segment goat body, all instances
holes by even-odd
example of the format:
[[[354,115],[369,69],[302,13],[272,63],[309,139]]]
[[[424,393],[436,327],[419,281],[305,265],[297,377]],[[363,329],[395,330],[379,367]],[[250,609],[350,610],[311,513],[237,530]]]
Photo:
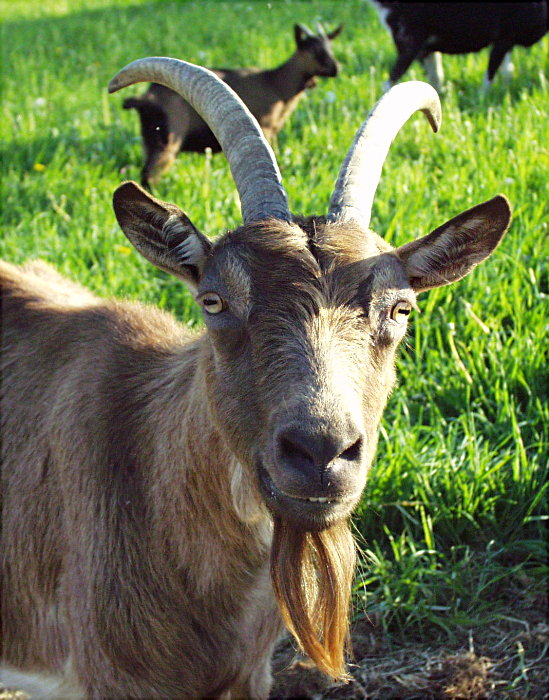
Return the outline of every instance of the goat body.
[[[0,268],[3,292],[3,382],[2,403],[4,530],[11,533],[2,553],[9,563],[4,576],[3,634],[4,654],[21,667],[55,670],[77,676],[90,697],[179,697],[183,687],[188,698],[221,693],[229,683],[245,697],[261,696],[270,678],[268,653],[283,629],[269,580],[269,526],[262,520],[249,524],[238,518],[231,501],[231,483],[237,481],[239,467],[209,417],[202,390],[210,362],[207,349],[164,313],[135,304],[101,301],[64,280],[43,263],[20,270],[3,262]],[[69,650],[76,666],[66,668]]]
[[[294,25],[296,51],[289,59],[277,68],[266,70],[258,68],[226,69],[213,69],[212,72],[229,85],[239,96],[256,119],[267,139],[273,140],[297,106],[307,88],[314,87],[314,76],[335,77],[340,69],[333,56],[330,43],[342,31],[342,25],[327,35],[321,32],[317,35],[312,34],[302,25]],[[222,149],[210,128],[198,113],[178,94],[162,85],[152,84],[141,97],[128,98],[124,102],[124,108],[137,110],[139,114],[145,158],[141,179],[143,186],[148,187],[153,183],[170,167],[179,151],[203,152],[208,147],[215,153]]]
[[[369,229],[369,210],[386,148],[408,115],[421,108],[436,129],[440,122],[438,98],[430,86],[420,83],[397,86],[382,99],[358,133],[337,180],[328,215],[306,219],[291,217],[270,148],[236,96],[208,71],[183,62],[156,58],[132,63],[110,82],[113,91],[140,79],[161,82],[198,104],[227,152],[241,201],[244,224],[211,243],[177,206],[157,200],[135,183],[122,183],[113,196],[115,215],[126,236],[147,260],[185,281],[202,308],[206,330],[195,336],[163,312],[134,303],[100,300],[39,262],[20,268],[2,262],[2,482],[3,662],[6,681],[35,689],[38,673],[47,674],[41,697],[82,697],[93,700],[268,697],[271,682],[270,657],[285,625],[321,670],[344,679],[344,657],[355,556],[348,520],[361,495],[374,454],[382,411],[395,380],[394,359],[418,293],[462,278],[495,249],[509,224],[509,205],[501,195],[458,215],[429,234],[395,250]],[[225,147],[237,133],[242,140],[234,152]],[[53,691],[52,673],[61,679]]]
[[[515,45],[529,47],[543,37],[548,29],[548,4],[546,0],[539,2],[472,2],[468,3],[448,2],[402,2],[387,0],[371,0],[391,34],[398,52],[397,60],[390,74],[390,83],[394,83],[400,79],[415,59],[424,61],[430,73],[429,78],[435,88],[440,89],[442,82],[442,70],[440,61],[436,69],[432,53],[439,52],[449,54],[461,54],[479,51],[488,46],[492,46],[485,80],[485,84],[491,83],[504,58]]]

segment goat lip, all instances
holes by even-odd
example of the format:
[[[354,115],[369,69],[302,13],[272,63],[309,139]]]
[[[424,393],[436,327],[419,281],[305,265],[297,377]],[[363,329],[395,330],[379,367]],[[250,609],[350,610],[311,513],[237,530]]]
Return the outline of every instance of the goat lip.
[[[276,485],[263,465],[259,461],[257,468],[260,488],[267,506],[271,512],[294,524],[298,528],[310,531],[317,531],[327,528],[343,518],[348,516],[357,500],[355,496],[347,495],[330,497],[326,496],[297,496],[285,492]]]
[[[308,503],[316,503],[328,505],[337,504],[352,500],[352,498],[343,496],[300,496],[288,493],[280,489],[277,490],[285,497],[296,501]]]
[[[339,66],[326,69],[321,73],[318,73],[319,76],[324,77],[337,77],[337,76],[339,72]]]

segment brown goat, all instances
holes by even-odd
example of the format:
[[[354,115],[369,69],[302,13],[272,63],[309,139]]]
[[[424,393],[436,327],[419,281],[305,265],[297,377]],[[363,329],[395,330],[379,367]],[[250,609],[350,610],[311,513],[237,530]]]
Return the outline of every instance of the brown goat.
[[[434,89],[423,83],[403,83],[387,93],[358,132],[337,180],[328,215],[301,219],[290,215],[272,151],[240,100],[209,71],[180,61],[155,58],[132,62],[111,81],[111,92],[141,80],[155,80],[181,93],[206,118],[227,155],[242,204],[243,224],[212,244],[177,206],[157,200],[135,183],[123,183],[114,194],[115,214],[126,236],[150,262],[186,281],[203,310],[206,333],[194,335],[162,311],[133,303],[99,300],[40,262],[21,268],[3,263],[2,446],[3,676],[5,684],[32,687],[43,682],[42,697],[129,698],[267,698],[271,684],[270,657],[285,625],[320,668],[338,679],[346,676],[344,657],[355,555],[348,519],[361,494],[376,447],[378,424],[395,378],[394,358],[419,292],[460,279],[495,250],[510,221],[509,205],[502,195],[464,212],[426,236],[394,249],[369,229],[370,209],[385,155],[400,126],[419,108],[436,129],[441,109]]]
[[[213,69],[212,71],[236,92],[257,120],[266,138],[271,142],[281,129],[305,93],[305,89],[315,86],[315,76],[334,77],[338,74],[339,67],[333,55],[330,42],[342,32],[343,24],[327,35],[319,28],[319,35],[312,34],[304,25],[296,24],[294,28],[296,50],[289,59],[277,68],[266,70],[255,68],[229,69]],[[180,95],[160,84],[152,84],[142,96],[124,100],[124,109],[135,109],[139,112],[145,160],[141,175],[141,184],[149,189],[173,163],[178,151],[193,151],[202,152],[209,147],[214,153],[222,150],[218,141],[205,121]]]

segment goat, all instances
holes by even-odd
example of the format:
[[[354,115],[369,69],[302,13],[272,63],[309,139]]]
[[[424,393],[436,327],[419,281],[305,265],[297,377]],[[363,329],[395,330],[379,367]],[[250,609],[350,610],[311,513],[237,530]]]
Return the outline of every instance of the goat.
[[[315,35],[300,23],[294,26],[296,50],[280,67],[267,70],[255,68],[231,69],[212,69],[214,73],[229,85],[240,97],[254,115],[267,139],[273,141],[305,93],[305,89],[315,87],[315,76],[336,77],[339,71],[339,66],[333,55],[330,42],[341,33],[343,24],[327,34],[318,26],[319,35]],[[197,112],[178,94],[162,85],[152,84],[141,97],[126,98],[123,104],[125,109],[136,109],[139,113],[145,161],[141,174],[141,184],[148,189],[171,167],[179,151],[203,152],[208,148],[215,153],[221,151],[221,146],[209,127]]]
[[[479,51],[488,46],[492,46],[484,81],[484,89],[489,87],[499,67],[503,64],[504,73],[508,78],[513,68],[510,59],[511,49],[517,45],[529,47],[542,38],[548,30],[548,2],[476,2],[472,3],[448,2],[395,2],[391,0],[370,0],[377,10],[383,22],[390,31],[398,53],[397,59],[391,71],[387,87],[400,79],[415,59],[419,59],[424,63],[430,83],[439,91],[442,87],[444,77],[440,53],[461,54]]]
[[[435,131],[441,122],[438,94],[427,83],[409,82],[395,87],[380,100],[357,133],[341,168],[326,216],[294,217],[290,212],[274,154],[247,108],[227,85],[205,69],[172,58],[147,58],[128,64],[110,82],[111,93],[139,81],[157,81],[182,95],[207,120],[227,157],[241,201],[243,224],[212,243],[178,207],[155,198],[134,182],[123,183],[113,194],[114,213],[124,233],[146,260],[186,282],[202,309],[206,331],[194,335],[165,312],[128,301],[100,300],[39,262],[21,268],[1,263],[3,318],[2,390],[3,590],[3,682],[47,672],[74,686],[72,698],[267,698],[271,684],[270,657],[285,625],[320,669],[336,678],[346,678],[345,649],[355,552],[348,520],[361,495],[376,448],[378,424],[395,379],[394,359],[418,293],[459,280],[494,251],[510,223],[510,205],[501,194],[460,214],[424,237],[394,248],[369,229],[371,205],[390,142],[414,111],[423,110]]]

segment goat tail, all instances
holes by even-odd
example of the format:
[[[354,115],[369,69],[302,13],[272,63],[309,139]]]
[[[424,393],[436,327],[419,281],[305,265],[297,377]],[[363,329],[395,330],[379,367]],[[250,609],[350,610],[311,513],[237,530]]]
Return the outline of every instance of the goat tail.
[[[141,125],[142,137],[147,147],[152,151],[163,151],[165,146],[169,143],[170,136],[168,115],[162,106],[146,98],[138,97],[131,97],[124,100],[123,105],[123,109],[135,109],[138,113]]]
[[[303,652],[307,654],[321,670],[337,680],[349,680],[345,663],[345,652],[350,643],[349,626],[349,612],[356,557],[354,540],[346,520],[320,532],[301,532],[276,517],[275,521],[271,559],[271,576],[275,593],[285,624],[295,637]]]
[[[135,109],[139,114],[143,124],[148,126],[153,123],[156,125],[160,125],[164,128],[167,128],[167,114],[164,108],[160,105],[146,98],[136,97],[131,97],[124,100],[123,105],[123,109]]]
[[[147,101],[141,98],[137,97],[131,97],[124,100],[122,105],[124,109],[135,109],[138,111],[145,109],[149,106]]]

